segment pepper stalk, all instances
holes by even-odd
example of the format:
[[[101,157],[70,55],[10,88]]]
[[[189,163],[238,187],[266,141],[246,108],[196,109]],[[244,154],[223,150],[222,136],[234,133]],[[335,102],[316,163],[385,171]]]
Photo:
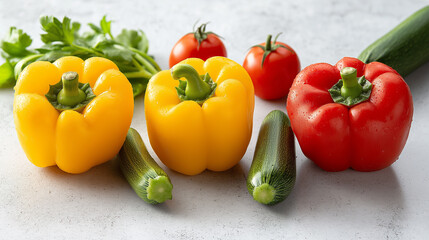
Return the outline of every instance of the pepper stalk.
[[[363,76],[359,78],[357,76],[357,69],[350,67],[345,67],[340,71],[341,79],[328,90],[334,102],[350,107],[365,101],[369,98],[372,88],[372,84]]]
[[[78,73],[71,71],[63,74],[60,81],[54,85],[50,85],[50,88],[47,94],[45,95],[49,102],[59,111],[69,110],[73,110],[79,112],[83,111],[87,104],[96,96],[93,92],[89,84],[90,83],[81,83],[77,80],[79,79]]]
[[[191,100],[196,102],[201,105],[209,98],[214,94],[217,84],[213,82],[208,73],[204,75],[199,75],[197,71],[190,65],[186,64],[176,64],[171,70],[172,78],[179,81],[179,85],[176,89],[179,97],[182,101]],[[183,76],[187,81],[180,80]]]
[[[78,73],[70,71],[72,72],[67,72],[62,75],[62,81],[63,89],[58,93],[57,98],[58,103],[69,106],[74,106],[82,102],[86,99],[86,94],[82,91],[84,90],[79,89],[79,85],[78,78],[79,80]]]

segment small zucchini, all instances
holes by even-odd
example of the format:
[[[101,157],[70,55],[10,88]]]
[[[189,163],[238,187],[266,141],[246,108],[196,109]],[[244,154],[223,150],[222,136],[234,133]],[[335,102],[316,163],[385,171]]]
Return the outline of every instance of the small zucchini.
[[[169,199],[172,199],[172,184],[167,174],[159,166],[149,154],[139,133],[135,129],[130,128],[127,134],[126,139],[119,153],[120,160],[119,161],[120,168],[123,174],[131,186],[140,198],[149,203],[154,204],[161,203]]]
[[[289,119],[286,114],[278,110],[274,110],[267,115],[263,121],[259,133],[253,160],[250,169],[247,180],[247,187],[249,192],[253,197],[257,201],[264,204],[271,205],[281,202],[289,195],[295,183],[296,175],[296,161],[294,135],[292,131]]]
[[[413,14],[389,32],[377,40],[365,49],[358,57],[363,62],[368,63],[376,61],[381,62],[391,67],[404,77],[428,61],[429,61],[429,6],[426,6]]]

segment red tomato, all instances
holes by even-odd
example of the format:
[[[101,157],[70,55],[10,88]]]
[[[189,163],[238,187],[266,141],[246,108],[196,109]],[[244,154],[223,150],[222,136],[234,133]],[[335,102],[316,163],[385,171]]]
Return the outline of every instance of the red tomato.
[[[181,61],[188,58],[199,58],[205,61],[209,58],[215,56],[221,56],[226,57],[227,55],[226,49],[223,43],[217,35],[211,32],[206,32],[205,29],[207,24],[202,24],[195,32],[187,34],[180,39],[174,46],[171,52],[169,60],[169,64],[170,68]]]
[[[280,42],[276,42],[277,36],[274,40],[274,45],[272,45],[271,39],[271,35],[269,35],[266,43],[262,43],[259,45],[252,47],[247,54],[244,61],[243,66],[247,71],[252,79],[256,95],[263,99],[269,100],[281,98],[287,95],[295,77],[300,71],[300,62],[298,57],[294,50],[287,44]]]

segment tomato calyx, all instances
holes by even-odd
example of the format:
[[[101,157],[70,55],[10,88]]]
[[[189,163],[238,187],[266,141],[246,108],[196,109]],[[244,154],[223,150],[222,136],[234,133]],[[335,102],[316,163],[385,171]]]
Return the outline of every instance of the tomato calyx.
[[[267,56],[272,52],[279,48],[279,47],[284,48],[292,52],[293,52],[293,50],[281,44],[277,43],[277,41],[278,37],[283,33],[278,33],[274,39],[274,41],[271,41],[272,37],[272,36],[270,33],[267,37],[266,43],[265,46],[261,45],[256,45],[252,46],[252,48],[257,47],[261,48],[264,52],[261,64],[261,67],[263,67],[264,62]]]
[[[220,36],[210,31],[206,32],[206,27],[208,23],[209,22],[201,24],[195,31],[195,27],[196,23],[194,26],[192,34],[194,35],[194,37],[198,42],[198,49],[200,46],[201,42],[207,39],[208,35],[211,34],[212,34],[220,38],[221,38]]]

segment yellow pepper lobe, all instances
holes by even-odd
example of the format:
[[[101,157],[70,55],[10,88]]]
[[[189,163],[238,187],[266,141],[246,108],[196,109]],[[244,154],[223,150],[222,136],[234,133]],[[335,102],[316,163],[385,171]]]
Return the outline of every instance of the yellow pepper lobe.
[[[57,165],[67,173],[82,173],[95,166],[111,159],[117,154],[125,139],[133,114],[134,102],[131,84],[123,74],[118,71],[116,65],[109,60],[101,58],[91,58],[85,61],[75,57],[63,57],[52,64],[47,62],[36,62],[28,66],[21,74],[16,87],[14,102],[14,119],[18,137],[26,155],[33,164],[41,167]],[[49,86],[57,83],[62,74],[71,71],[78,73],[82,80],[90,84],[96,97],[91,100],[81,113],[71,110],[59,111],[53,107],[44,95],[49,91]]]
[[[30,161],[35,165],[39,167],[45,167],[55,165],[55,154],[56,156],[55,141],[56,124],[59,114],[59,112],[48,102],[44,96],[32,93],[25,93],[16,95],[15,96],[13,107],[14,121],[19,141],[23,147],[25,153]]]
[[[196,175],[207,169],[215,171],[223,171],[231,168],[240,161],[246,150],[251,137],[254,102],[254,89],[250,78],[246,71],[238,64],[226,58],[220,57],[209,58],[206,62],[199,59],[187,59],[182,62],[190,65],[201,75],[208,74],[217,85],[214,95],[204,101],[201,105],[191,100],[181,102],[175,89],[180,84],[174,80],[169,71],[161,71],[150,80],[146,91],[145,102],[145,115],[149,138],[152,147],[162,162],[168,167],[174,170],[187,175]]]

